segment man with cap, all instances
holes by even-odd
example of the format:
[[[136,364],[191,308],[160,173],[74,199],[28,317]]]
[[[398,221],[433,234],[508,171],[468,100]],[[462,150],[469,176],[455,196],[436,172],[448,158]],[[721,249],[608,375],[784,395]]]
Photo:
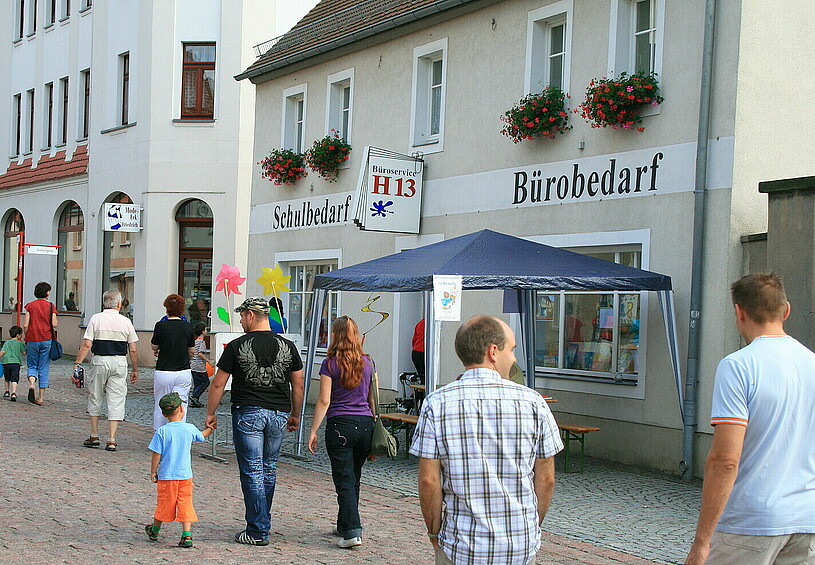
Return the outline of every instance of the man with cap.
[[[227,379],[232,376],[231,400],[234,442],[245,506],[246,529],[235,535],[235,542],[251,545],[267,545],[271,521],[271,507],[276,483],[276,465],[285,430],[293,431],[300,425],[299,408],[302,404],[304,389],[302,361],[294,343],[279,336],[270,329],[269,320],[270,306],[263,297],[251,297],[234,310],[240,314],[241,325],[246,334],[227,344],[217,364],[217,371],[213,379],[208,397],[206,425],[214,428],[217,424],[216,410],[221,401]]]

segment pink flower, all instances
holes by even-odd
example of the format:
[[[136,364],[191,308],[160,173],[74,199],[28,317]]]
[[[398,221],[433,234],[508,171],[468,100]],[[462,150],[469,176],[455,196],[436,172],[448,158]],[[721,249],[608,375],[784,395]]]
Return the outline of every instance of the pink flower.
[[[215,291],[223,291],[228,298],[230,293],[241,295],[242,293],[238,290],[238,286],[244,283],[246,278],[240,276],[240,270],[236,267],[229,266],[223,263],[219,272],[216,276],[216,286]]]

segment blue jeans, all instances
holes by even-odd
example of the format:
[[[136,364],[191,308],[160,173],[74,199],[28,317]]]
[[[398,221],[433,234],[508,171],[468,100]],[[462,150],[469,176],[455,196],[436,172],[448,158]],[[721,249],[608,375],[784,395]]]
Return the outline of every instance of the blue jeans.
[[[43,341],[31,341],[27,342],[27,373],[29,377],[37,377],[38,379],[40,388],[49,388],[49,382],[50,356],[51,340]]]
[[[325,437],[326,449],[330,459],[332,468],[332,476],[336,491],[338,504],[337,529],[345,539],[362,536],[362,528],[359,513],[359,496],[361,472],[363,465],[369,454],[373,430],[373,418],[369,416],[349,415],[343,415],[330,418],[326,422]]]
[[[201,394],[208,388],[209,384],[209,380],[208,376],[206,372],[191,371],[192,373],[193,383],[194,387],[192,392],[188,395],[196,400],[199,400]]]
[[[246,532],[254,539],[268,539],[271,523],[271,508],[276,482],[276,465],[284,435],[289,414],[285,412],[267,409],[256,406],[233,406],[232,413],[234,443],[245,507]]]

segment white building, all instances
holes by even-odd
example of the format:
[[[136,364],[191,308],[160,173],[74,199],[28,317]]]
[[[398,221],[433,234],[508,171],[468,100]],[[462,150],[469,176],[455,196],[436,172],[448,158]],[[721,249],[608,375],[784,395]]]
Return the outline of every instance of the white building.
[[[538,387],[558,398],[554,413],[562,421],[599,425],[603,430],[587,440],[588,453],[674,472],[683,468],[683,444],[697,447],[691,470],[699,475],[711,434],[708,419],[712,378],[718,359],[739,347],[727,287],[749,267],[740,238],[766,230],[766,197],[757,190],[758,181],[812,174],[811,113],[807,108],[811,86],[804,56],[814,39],[801,26],[814,20],[810,2],[790,2],[780,11],[755,0],[715,0],[715,33],[705,35],[706,3],[673,0],[428,0],[406,3],[389,0],[325,0],[238,77],[257,84],[254,162],[280,146],[302,151],[335,128],[353,145],[348,168],[340,169],[337,183],[328,183],[313,173],[291,185],[275,186],[254,170],[249,242],[249,273],[279,263],[292,277],[292,292],[284,296],[292,332],[306,328],[311,279],[314,274],[487,228],[670,275],[675,288],[682,369],[698,367],[698,407],[684,428],[657,300],[652,294],[539,293],[536,358]],[[576,113],[568,114],[573,129],[559,136],[514,144],[500,133],[500,116],[526,94],[557,84],[570,95],[569,109],[577,109],[591,80],[624,72],[657,72],[664,103],[643,110],[645,132],[592,128]],[[360,231],[344,211],[356,192],[365,145],[424,158],[424,191],[419,234]],[[366,349],[376,357],[383,388],[398,389],[397,373],[409,370],[412,326],[421,317],[419,296],[407,293],[381,296],[369,309],[392,315],[367,336]],[[375,297],[343,292],[331,299],[329,313],[355,316],[365,331],[381,316],[360,311]],[[501,314],[501,293],[471,292],[464,295],[464,317],[481,312]],[[455,323],[443,325],[441,369],[443,383],[458,375],[460,365],[451,351]],[[701,273],[698,313],[691,325],[692,272]],[[688,363],[688,341],[691,327],[699,328],[700,356]],[[694,220],[695,188],[705,193],[704,220]],[[705,225],[700,257],[694,258],[694,229]],[[709,95],[700,88],[706,67],[711,69]],[[326,219],[312,212],[327,204],[336,213]],[[327,343],[327,321],[321,323],[320,347]]]
[[[42,279],[53,284],[51,299],[62,312],[59,337],[68,352],[76,351],[86,318],[100,309],[102,291],[118,287],[129,304],[125,309],[142,335],[143,360],[150,363],[149,333],[163,312],[164,296],[175,291],[187,298],[190,318],[205,320],[214,300],[213,278],[222,263],[246,269],[254,106],[253,87],[232,77],[254,60],[253,45],[283,31],[274,22],[293,23],[314,4],[267,1],[176,0],[172,1],[2,0],[4,17],[0,19],[0,140],[9,150],[0,160],[0,220],[4,229],[0,326],[6,330],[17,321],[16,305],[33,299],[33,286]],[[130,232],[105,231],[106,203],[131,204],[122,211],[140,211],[140,229]],[[59,255],[23,254],[21,287],[18,294],[19,234],[26,244],[59,245]],[[226,329],[226,325],[213,318],[213,331]]]

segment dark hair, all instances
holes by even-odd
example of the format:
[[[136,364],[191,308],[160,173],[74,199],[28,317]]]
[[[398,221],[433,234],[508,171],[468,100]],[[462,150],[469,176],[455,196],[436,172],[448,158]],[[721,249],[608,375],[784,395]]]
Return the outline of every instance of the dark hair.
[[[183,297],[177,294],[169,294],[162,305],[166,308],[166,312],[169,317],[179,317],[183,314],[185,306],[185,301]]]
[[[201,322],[197,322],[193,327],[193,332],[195,337],[197,337],[201,335],[205,330],[206,329],[206,325]]]
[[[43,299],[46,298],[52,287],[49,283],[45,282],[40,282],[35,285],[34,290],[34,296],[39,299]]]
[[[506,334],[504,329],[497,318],[485,315],[480,315],[470,319],[460,326],[455,337],[455,352],[465,367],[476,365],[483,363],[489,345],[497,345],[502,351],[506,343]]]
[[[347,389],[353,389],[360,384],[364,367],[363,357],[364,353],[357,324],[353,319],[347,316],[340,316],[332,323],[332,338],[327,353],[327,359],[335,358],[340,374],[340,385]]]
[[[11,338],[15,338],[23,332],[22,328],[19,326],[12,326],[9,330],[9,334]]]
[[[776,272],[761,272],[746,275],[731,285],[731,294],[733,303],[739,305],[751,320],[760,324],[783,319],[787,306],[787,300],[782,279]]]
[[[268,300],[270,308],[276,309],[281,316],[283,315],[283,304],[281,299],[273,296]]]

